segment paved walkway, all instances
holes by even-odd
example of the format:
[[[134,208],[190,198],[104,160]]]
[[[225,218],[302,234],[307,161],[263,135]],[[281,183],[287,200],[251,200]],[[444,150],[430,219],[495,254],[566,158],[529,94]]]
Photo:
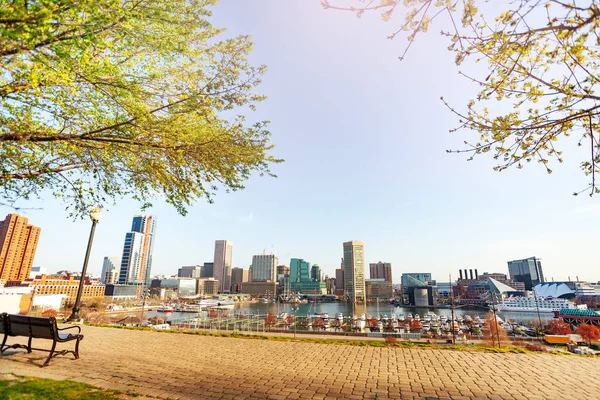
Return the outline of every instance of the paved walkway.
[[[6,373],[82,381],[104,388],[136,393],[151,397],[178,399],[342,399],[429,398],[460,399],[468,398],[487,399],[600,399],[600,359],[570,356],[502,354],[463,352],[443,350],[383,348],[213,337],[92,327],[83,327],[85,338],[81,345],[81,360],[73,360],[68,356],[55,358],[47,368],[39,368],[47,354],[38,351],[28,354],[21,350],[8,350],[0,359],[0,373]],[[34,347],[48,346],[48,341],[38,340]]]

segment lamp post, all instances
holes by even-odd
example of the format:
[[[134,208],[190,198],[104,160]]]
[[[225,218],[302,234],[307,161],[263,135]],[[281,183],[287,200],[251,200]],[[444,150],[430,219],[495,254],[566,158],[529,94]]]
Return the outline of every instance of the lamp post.
[[[95,207],[90,214],[90,218],[92,222],[92,225],[89,238],[83,266],[76,298],[75,304],[72,310],[72,314],[68,317],[67,321],[78,321],[81,319],[79,315],[81,298],[90,254],[96,225],[98,223],[102,213],[100,207]]]

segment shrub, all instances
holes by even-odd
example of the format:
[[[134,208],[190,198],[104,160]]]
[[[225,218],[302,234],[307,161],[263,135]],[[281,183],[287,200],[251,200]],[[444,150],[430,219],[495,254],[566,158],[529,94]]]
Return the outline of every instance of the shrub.
[[[524,348],[530,351],[543,352],[547,352],[547,348],[545,346],[537,344],[529,343],[527,343]]]
[[[386,336],[385,341],[387,343],[393,344],[397,344],[398,342],[396,338],[397,337],[391,336]]]

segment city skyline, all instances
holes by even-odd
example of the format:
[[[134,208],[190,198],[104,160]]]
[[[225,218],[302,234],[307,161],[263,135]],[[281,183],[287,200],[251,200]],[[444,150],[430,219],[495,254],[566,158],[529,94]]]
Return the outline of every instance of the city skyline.
[[[158,198],[147,212],[160,217],[160,233],[154,247],[153,274],[175,274],[178,267],[212,261],[214,239],[227,237],[236,243],[233,267],[249,267],[253,255],[272,245],[280,259],[303,258],[320,265],[323,271],[333,277],[341,255],[338,244],[354,236],[369,246],[365,262],[390,261],[395,283],[403,272],[428,271],[439,281],[463,268],[508,273],[506,262],[536,255],[543,259],[545,280],[564,280],[577,274],[581,280],[600,281],[600,261],[590,255],[599,233],[600,197],[572,196],[571,192],[587,183],[580,175],[577,140],[564,142],[564,163],[549,176],[542,166],[532,165],[522,170],[493,171],[493,160],[483,158],[467,163],[466,156],[445,154],[445,150],[460,147],[465,136],[447,134],[457,121],[438,99],[444,94],[454,104],[464,104],[478,90],[460,78],[452,67],[440,69],[439,64],[453,65],[452,54],[446,51],[447,43],[436,35],[423,35],[404,62],[396,61],[403,43],[385,40],[391,27],[374,14],[357,19],[352,14],[324,12],[318,1],[274,2],[264,8],[223,2],[214,8],[213,24],[228,27],[226,35],[251,34],[256,44],[251,58],[270,67],[259,90],[268,97],[252,117],[271,120],[275,155],[287,161],[272,168],[278,179],[252,177],[243,191],[217,193],[212,204],[199,201],[184,218]],[[42,201],[19,204],[24,209],[17,211],[44,229],[34,263],[52,270],[81,270],[89,229],[89,220],[69,220],[62,203],[46,193]],[[104,256],[122,253],[123,222],[140,211],[140,203],[126,199],[107,207],[97,229],[88,270],[100,275]],[[351,197],[343,187],[355,187],[357,193]],[[6,214],[14,211],[8,207],[0,208]],[[311,118],[298,117],[306,112]]]

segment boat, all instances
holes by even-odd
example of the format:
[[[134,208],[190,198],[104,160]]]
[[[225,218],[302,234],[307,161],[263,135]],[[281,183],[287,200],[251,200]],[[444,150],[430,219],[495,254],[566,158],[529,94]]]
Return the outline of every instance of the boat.
[[[514,298],[512,296],[495,305],[498,311],[523,312],[531,312],[550,313],[564,309],[569,309],[573,310],[577,309],[582,310],[588,309],[586,305],[578,305],[566,299],[560,298],[524,297],[519,296]]]
[[[407,318],[412,319],[413,317],[414,316],[410,313],[409,312]]]
[[[173,307],[167,306],[159,306],[156,311],[158,312],[165,313],[172,313],[174,311]]]
[[[340,320],[338,321],[343,321],[344,317],[343,319],[343,314],[341,313],[337,313],[336,315],[336,319]]]
[[[231,300],[210,299],[208,300],[201,300],[197,305],[203,310],[216,309],[220,310],[227,309],[233,309],[235,306],[235,302]]]
[[[420,321],[420,319],[421,319],[419,314],[417,313],[415,314],[414,315],[414,319],[418,321]]]

